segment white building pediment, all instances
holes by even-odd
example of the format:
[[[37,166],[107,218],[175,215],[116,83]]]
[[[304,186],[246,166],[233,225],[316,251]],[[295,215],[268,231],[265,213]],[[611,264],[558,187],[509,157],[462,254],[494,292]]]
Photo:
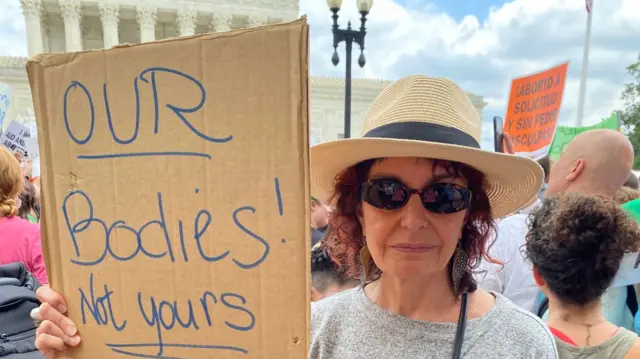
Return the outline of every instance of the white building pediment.
[[[299,0],[156,0],[143,2],[136,0],[20,0],[25,20],[29,56],[41,52],[100,49],[123,43],[134,43],[207,32],[220,32],[297,19],[299,12]],[[344,110],[345,82],[342,78],[311,76],[310,81],[310,114],[311,118],[310,139],[312,144],[340,138],[344,132]],[[7,118],[27,121],[32,110],[32,101],[25,69],[26,57],[0,57],[0,81],[12,85],[14,96],[13,103]],[[384,80],[353,78],[352,82],[351,131],[353,137],[358,137],[368,108],[375,98],[391,82]],[[486,104],[480,95],[468,94],[480,114]]]

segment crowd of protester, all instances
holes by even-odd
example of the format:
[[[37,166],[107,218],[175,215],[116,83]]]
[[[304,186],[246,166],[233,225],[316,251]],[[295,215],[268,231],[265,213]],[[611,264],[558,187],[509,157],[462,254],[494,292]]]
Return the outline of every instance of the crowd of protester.
[[[640,252],[640,226],[622,205],[640,199],[639,180],[631,170],[634,154],[630,141],[618,131],[592,130],[575,137],[556,162],[547,157],[537,161],[514,155],[509,137],[505,135],[505,154],[480,150],[481,119],[464,92],[449,80],[409,75],[383,90],[367,115],[362,138],[334,141],[311,148],[312,195],[310,199],[311,297],[310,359],[472,358],[611,359],[640,358],[640,316],[638,312],[639,285],[611,287],[625,254]],[[30,177],[29,162],[0,149],[0,265],[21,262],[43,284],[48,283],[40,243],[39,181]],[[47,285],[38,288],[38,297],[44,304],[30,312],[38,328],[34,344],[47,359],[80,344],[80,332],[60,308],[68,307],[61,295]]]

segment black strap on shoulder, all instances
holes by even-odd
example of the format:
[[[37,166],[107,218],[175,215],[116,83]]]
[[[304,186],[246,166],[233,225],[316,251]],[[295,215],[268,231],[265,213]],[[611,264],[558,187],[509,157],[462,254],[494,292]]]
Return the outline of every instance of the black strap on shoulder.
[[[627,291],[626,304],[629,309],[631,313],[634,318],[638,311],[639,307],[636,294],[635,289],[633,285],[629,285],[626,287]],[[536,315],[541,318],[548,309],[549,302],[548,298],[544,298],[538,308]]]
[[[628,285],[627,288],[627,296],[626,303],[631,312],[631,313],[635,318],[635,316],[638,311],[638,305],[637,298],[634,286],[632,285]]]
[[[545,312],[548,310],[549,302],[548,298],[545,297],[540,304],[536,313],[539,318],[542,318]]]
[[[461,298],[461,306],[458,324],[455,337],[454,344],[452,359],[460,359],[461,355],[462,345],[464,340],[464,336],[466,329],[467,316],[468,308],[468,292],[463,292]]]

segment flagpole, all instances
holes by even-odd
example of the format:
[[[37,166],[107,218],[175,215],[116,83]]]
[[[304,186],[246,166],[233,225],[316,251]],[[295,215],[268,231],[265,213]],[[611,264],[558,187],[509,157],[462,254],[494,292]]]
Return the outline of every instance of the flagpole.
[[[583,54],[582,67],[581,78],[579,92],[578,110],[577,121],[577,127],[583,127],[583,121],[584,109],[586,93],[586,86],[588,71],[588,67],[589,53],[591,33],[591,29],[593,10],[593,6],[594,0],[586,0],[588,13],[585,43]]]
[[[622,132],[621,125],[622,127],[622,116],[623,116],[621,111],[617,111],[616,113],[617,117],[617,129],[615,130]]]

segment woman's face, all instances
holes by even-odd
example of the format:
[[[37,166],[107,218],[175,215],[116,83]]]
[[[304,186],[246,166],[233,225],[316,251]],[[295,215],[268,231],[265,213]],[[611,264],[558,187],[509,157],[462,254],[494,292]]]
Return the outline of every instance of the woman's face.
[[[402,278],[425,276],[445,269],[454,252],[461,235],[467,210],[449,214],[436,214],[425,209],[418,194],[413,194],[406,205],[399,209],[390,210],[377,208],[362,201],[362,212],[359,218],[362,226],[368,248],[374,261],[379,269],[386,274]],[[465,178],[455,178],[449,175],[445,168],[435,167],[432,160],[413,158],[389,158],[376,162],[371,168],[368,179],[394,179],[415,190],[420,190],[434,183],[451,183],[467,187]]]

